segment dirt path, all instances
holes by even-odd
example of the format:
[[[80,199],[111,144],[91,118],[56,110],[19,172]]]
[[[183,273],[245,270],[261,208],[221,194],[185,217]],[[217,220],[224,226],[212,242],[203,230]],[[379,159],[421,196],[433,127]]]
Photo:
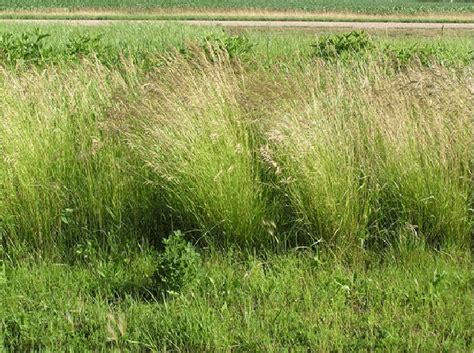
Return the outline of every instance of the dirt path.
[[[94,26],[116,24],[123,24],[146,23],[150,24],[179,23],[193,25],[209,26],[210,25],[232,27],[256,27],[291,28],[337,28],[360,29],[378,29],[382,30],[387,29],[451,29],[474,30],[474,23],[433,23],[377,22],[360,22],[326,21],[281,21],[227,20],[73,20],[51,19],[44,20],[34,19],[21,19],[9,20],[0,20],[0,24],[6,23],[58,24]]]

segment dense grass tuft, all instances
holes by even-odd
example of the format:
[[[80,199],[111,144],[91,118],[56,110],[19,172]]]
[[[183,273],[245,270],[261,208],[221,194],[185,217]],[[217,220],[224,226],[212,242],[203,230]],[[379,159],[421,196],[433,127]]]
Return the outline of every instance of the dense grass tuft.
[[[139,174],[141,164],[134,164],[113,119],[107,119],[106,113],[112,102],[113,86],[127,84],[119,75],[115,75],[103,67],[92,63],[83,63],[80,70],[72,68],[63,69],[53,68],[43,71],[32,71],[21,74],[3,70],[0,81],[0,94],[3,98],[0,107],[3,118],[0,133],[3,162],[1,169],[2,200],[1,207],[2,226],[5,230],[7,248],[18,247],[24,243],[47,252],[59,246],[61,251],[68,253],[69,247],[88,238],[103,239],[107,244],[107,238],[123,231],[153,228],[154,220],[148,216],[146,209],[154,210],[156,205],[150,203],[154,196],[154,191],[144,186],[145,175]],[[91,82],[90,77],[97,78]]]
[[[239,90],[240,76],[226,58],[219,57],[220,51],[209,55],[207,51],[193,56],[193,61],[174,55],[168,58],[164,69],[159,71],[145,87],[132,111],[132,118],[139,119],[137,133],[130,138],[132,146],[139,150],[145,161],[158,176],[158,187],[162,187],[166,195],[167,204],[171,209],[175,219],[180,219],[184,228],[200,230],[204,234],[218,234],[222,237],[253,242],[266,236],[265,223],[273,221],[273,208],[267,198],[265,188],[259,178],[258,162],[254,157],[256,143],[251,120],[245,117],[239,102]]]
[[[5,69],[2,81],[3,110],[2,149],[5,162],[1,177],[7,200],[1,205],[8,244],[27,243],[38,249],[49,249],[60,244],[68,247],[84,237],[106,238],[111,234],[151,235],[158,229],[191,231],[212,241],[221,240],[257,244],[288,239],[298,242],[322,242],[332,247],[350,248],[374,243],[389,245],[405,233],[433,244],[466,244],[470,235],[469,195],[471,188],[470,152],[472,145],[468,78],[461,72],[453,73],[433,61],[429,70],[414,62],[404,68],[385,66],[385,58],[368,56],[365,63],[357,58],[338,61],[309,61],[290,71],[260,66],[253,62],[244,64],[221,48],[190,48],[183,54],[173,53],[160,57],[161,66],[145,75],[132,61],[122,61],[120,72],[86,60],[81,68],[33,70],[18,74]]]

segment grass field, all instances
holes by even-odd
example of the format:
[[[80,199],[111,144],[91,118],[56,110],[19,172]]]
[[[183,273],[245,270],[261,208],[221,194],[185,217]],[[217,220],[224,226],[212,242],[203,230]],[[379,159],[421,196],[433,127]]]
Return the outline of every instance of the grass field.
[[[0,313],[2,320],[4,349],[14,351],[44,350],[49,351],[203,351],[235,350],[240,351],[297,350],[340,351],[369,350],[426,351],[472,351],[472,262],[468,253],[437,254],[421,251],[360,260],[355,264],[344,264],[333,258],[325,258],[310,250],[292,251],[286,254],[259,256],[209,251],[204,254],[199,270],[199,279],[177,293],[162,297],[153,290],[149,276],[153,272],[155,252],[144,250],[132,255],[125,253],[114,259],[88,260],[82,265],[67,265],[44,261],[40,264],[23,263],[7,270],[7,281],[0,286]]]
[[[290,349],[324,351],[471,351],[474,347],[472,314],[474,273],[472,269],[473,189],[472,89],[473,45],[470,32],[438,32],[426,36],[356,32],[242,31],[172,25],[118,25],[90,28],[53,25],[41,26],[0,24],[0,346],[6,351],[281,351]]]

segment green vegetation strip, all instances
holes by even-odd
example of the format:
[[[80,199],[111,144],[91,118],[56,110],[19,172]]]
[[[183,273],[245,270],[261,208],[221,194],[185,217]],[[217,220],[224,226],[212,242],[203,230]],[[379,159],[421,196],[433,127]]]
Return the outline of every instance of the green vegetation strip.
[[[471,351],[473,346],[471,311],[472,307],[472,259],[466,251],[451,256],[415,251],[404,254],[387,254],[383,261],[379,258],[361,260],[357,263],[342,263],[307,250],[291,251],[286,254],[269,254],[263,257],[244,253],[207,251],[197,261],[190,251],[184,260],[145,249],[135,252],[122,252],[119,256],[107,258],[84,247],[85,264],[59,264],[48,261],[38,264],[26,262],[8,268],[0,284],[0,317],[2,328],[0,336],[5,351],[98,351],[110,350],[138,352],[197,351],[278,351],[291,349],[327,351],[380,350],[411,351]],[[153,275],[158,263],[175,263],[168,273],[184,276],[179,266],[195,263],[183,273],[192,274],[194,279],[179,290],[162,296],[157,290]]]
[[[317,16],[306,17],[290,16],[286,17],[274,16],[268,16],[214,15],[168,15],[122,14],[111,15],[97,14],[98,15],[90,14],[30,14],[14,13],[12,14],[0,12],[0,19],[7,19],[30,20],[34,19],[41,20],[114,20],[131,21],[136,20],[161,21],[166,20],[170,21],[183,20],[207,20],[230,21],[281,21],[316,22],[381,22],[394,23],[398,22],[403,23],[474,23],[473,19],[439,18],[408,18],[401,16],[396,18],[352,17],[332,18],[324,16],[319,17]]]

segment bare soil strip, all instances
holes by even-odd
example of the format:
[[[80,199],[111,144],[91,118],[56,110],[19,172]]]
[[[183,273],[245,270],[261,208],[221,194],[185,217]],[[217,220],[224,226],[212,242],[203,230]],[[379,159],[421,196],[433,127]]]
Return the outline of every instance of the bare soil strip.
[[[75,25],[96,26],[116,24],[131,24],[140,23],[155,24],[178,23],[191,25],[212,26],[241,27],[261,27],[284,28],[337,28],[360,29],[378,29],[382,30],[387,29],[457,29],[470,30],[474,29],[474,23],[442,23],[416,22],[412,23],[406,22],[369,22],[321,21],[269,21],[237,20],[89,20],[83,20],[39,19],[2,19],[0,23],[13,23],[54,24]]]

